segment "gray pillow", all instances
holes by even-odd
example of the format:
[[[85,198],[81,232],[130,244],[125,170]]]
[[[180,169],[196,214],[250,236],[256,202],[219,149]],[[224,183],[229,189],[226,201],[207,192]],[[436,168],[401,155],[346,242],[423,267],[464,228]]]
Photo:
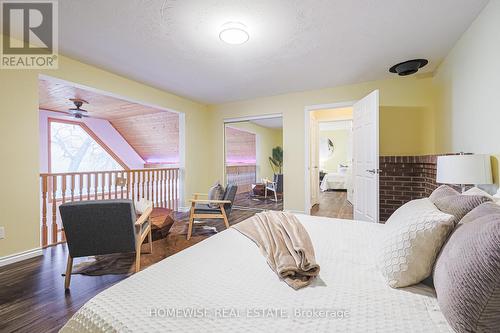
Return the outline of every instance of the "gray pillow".
[[[500,206],[492,213],[493,204],[485,203],[468,214],[479,217],[469,222],[460,224],[444,246],[436,262],[434,273],[434,283],[440,308],[448,322],[456,332],[498,332],[500,327]]]
[[[209,189],[208,194],[208,199],[211,200],[222,200],[224,195],[224,189],[220,183],[221,182],[217,182]],[[219,204],[215,204],[211,203],[210,205],[209,203],[209,207],[214,208],[216,208],[220,206]]]
[[[476,209],[474,209],[466,215],[462,219],[459,224],[469,223],[474,221],[475,220],[484,216],[500,214],[500,207],[499,205],[494,203],[495,202],[487,202],[482,204]]]
[[[430,201],[435,204],[436,201],[447,196],[457,195],[461,194],[459,192],[447,185],[441,185],[433,191],[429,197]]]
[[[453,195],[442,197],[434,201],[435,206],[441,211],[448,214],[455,216],[455,222],[457,223],[461,221],[463,217],[475,208],[483,203],[491,201],[491,199],[487,197],[480,195],[466,195],[456,194],[458,195]]]

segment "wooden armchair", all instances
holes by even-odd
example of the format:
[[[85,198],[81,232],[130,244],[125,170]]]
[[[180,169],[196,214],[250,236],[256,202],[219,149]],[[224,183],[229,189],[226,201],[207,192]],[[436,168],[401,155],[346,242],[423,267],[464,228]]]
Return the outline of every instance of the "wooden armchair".
[[[283,180],[282,175],[274,175],[273,181],[272,181],[268,179],[263,179],[263,181],[265,185],[265,197],[267,200],[268,194],[268,192],[273,192],[275,202],[278,202],[278,193],[282,193],[283,189],[283,183],[282,185]]]
[[[187,237],[187,241],[191,238],[194,220],[197,219],[223,219],[226,228],[229,228],[228,216],[230,214],[237,190],[237,185],[233,184],[229,184],[226,189],[222,200],[217,200],[199,199],[200,196],[207,197],[209,194],[195,193],[193,199],[190,200],[191,206],[188,230]]]
[[[60,213],[65,232],[69,252],[65,278],[65,289],[70,287],[73,258],[118,253],[136,252],[135,269],[137,273],[140,269],[141,246],[147,236],[152,253],[152,239],[150,219],[152,207],[148,207],[138,219],[132,200],[94,200],[92,201],[71,202],[60,205]]]

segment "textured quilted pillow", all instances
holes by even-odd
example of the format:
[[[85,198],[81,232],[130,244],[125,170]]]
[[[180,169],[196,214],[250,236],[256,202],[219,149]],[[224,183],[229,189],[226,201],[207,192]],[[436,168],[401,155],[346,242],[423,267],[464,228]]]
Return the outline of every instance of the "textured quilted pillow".
[[[470,212],[459,225],[444,246],[436,262],[434,273],[434,283],[440,308],[449,323],[456,332],[500,332],[500,206],[490,203],[485,203]]]
[[[412,285],[420,282],[430,275],[437,255],[454,225],[454,217],[438,210],[428,198],[409,201],[397,210],[389,219],[386,224],[386,229],[381,241],[378,266],[388,285],[394,288]]]
[[[500,204],[500,197],[499,197],[492,195],[485,191],[477,187],[473,187],[463,193],[465,195],[480,195],[485,196],[489,198],[494,202],[498,204]]]
[[[464,195],[459,194],[455,195],[447,196],[437,199],[434,203],[438,209],[445,213],[455,216],[455,220],[457,223],[468,213],[481,204],[492,200],[486,196],[478,195]]]
[[[473,187],[468,190],[462,193],[464,195],[478,195],[485,196],[493,200],[494,199],[492,195],[491,195],[485,191],[477,187]]]
[[[430,201],[435,204],[436,201],[442,198],[449,196],[461,194],[459,192],[447,185],[441,185],[433,191],[429,197]]]

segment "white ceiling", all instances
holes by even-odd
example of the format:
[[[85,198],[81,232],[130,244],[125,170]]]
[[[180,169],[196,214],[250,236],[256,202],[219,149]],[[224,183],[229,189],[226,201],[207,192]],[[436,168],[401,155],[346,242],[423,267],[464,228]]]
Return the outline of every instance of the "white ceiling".
[[[283,127],[282,118],[283,117],[278,117],[274,118],[268,118],[256,119],[249,121],[255,124],[263,127],[275,129],[279,129]]]
[[[60,51],[64,54],[168,91],[206,103],[218,103],[340,85],[390,77],[387,69],[395,63],[413,58],[427,58],[431,61],[424,71],[432,71],[446,55],[453,45],[488,1],[486,0],[245,0],[105,0],[59,0]],[[246,24],[251,38],[246,44],[238,46],[225,45],[218,37],[220,26],[228,21],[238,21]]]

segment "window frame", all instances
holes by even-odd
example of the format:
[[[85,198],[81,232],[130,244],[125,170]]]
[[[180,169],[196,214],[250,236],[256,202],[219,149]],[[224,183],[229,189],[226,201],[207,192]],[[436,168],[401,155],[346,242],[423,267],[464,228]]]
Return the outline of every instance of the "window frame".
[[[47,123],[48,128],[47,130],[47,134],[48,168],[48,172],[52,174],[52,170],[51,163],[52,165],[51,156],[51,125],[53,122],[74,125],[80,126],[98,145],[102,148],[119,164],[123,167],[123,171],[127,171],[131,169],[101,140],[83,121],[76,121],[49,117]],[[97,171],[82,172],[87,173],[97,172]],[[110,171],[118,171],[116,170],[107,170]],[[70,173],[69,171],[65,173]]]

